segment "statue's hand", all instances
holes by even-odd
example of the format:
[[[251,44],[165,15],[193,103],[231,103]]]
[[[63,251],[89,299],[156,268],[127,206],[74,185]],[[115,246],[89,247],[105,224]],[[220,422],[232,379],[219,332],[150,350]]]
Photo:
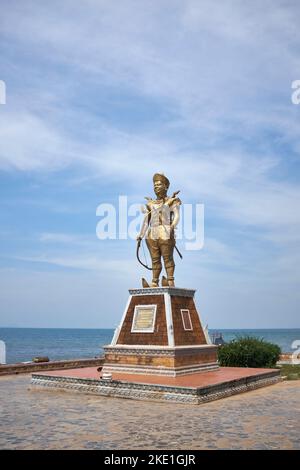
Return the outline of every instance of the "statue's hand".
[[[136,239],[139,243],[142,239],[142,238],[139,234]]]

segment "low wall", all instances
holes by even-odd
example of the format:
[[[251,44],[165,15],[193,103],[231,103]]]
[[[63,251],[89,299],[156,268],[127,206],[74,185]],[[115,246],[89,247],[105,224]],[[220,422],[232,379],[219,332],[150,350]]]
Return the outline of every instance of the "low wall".
[[[32,363],[34,362],[24,364],[23,363],[0,365],[0,376],[12,374],[18,374],[34,372],[52,370],[59,370],[77,368],[102,366],[104,361],[104,356],[98,358],[76,359],[68,360],[52,361],[41,363]]]
[[[282,353],[280,356],[280,358],[277,364],[279,365],[284,364],[291,364],[293,363],[293,359],[299,360],[300,358],[300,354],[295,355],[295,353]]]

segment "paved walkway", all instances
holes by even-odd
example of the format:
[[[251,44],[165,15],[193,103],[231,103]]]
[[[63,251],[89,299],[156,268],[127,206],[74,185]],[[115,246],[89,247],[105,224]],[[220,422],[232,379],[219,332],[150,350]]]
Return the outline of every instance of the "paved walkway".
[[[272,386],[198,406],[134,401],[53,390],[29,390],[30,376],[9,376],[0,378],[0,449],[138,449],[280,449],[300,449],[300,381],[283,382]]]

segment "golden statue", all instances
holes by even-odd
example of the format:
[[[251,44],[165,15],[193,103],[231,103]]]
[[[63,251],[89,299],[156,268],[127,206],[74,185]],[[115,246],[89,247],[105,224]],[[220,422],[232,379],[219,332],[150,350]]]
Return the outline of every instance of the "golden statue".
[[[142,265],[153,272],[151,287],[159,287],[159,279],[162,269],[162,265],[161,258],[163,258],[165,270],[166,270],[167,278],[163,276],[162,285],[171,287],[175,286],[174,279],[174,274],[175,266],[173,254],[175,247],[180,257],[182,257],[176,246],[175,230],[180,218],[179,208],[181,202],[177,195],[179,191],[175,192],[172,197],[168,197],[167,193],[170,183],[167,177],[163,174],[156,173],[153,177],[154,190],[157,199],[146,197],[147,201],[146,207],[144,210],[145,216],[139,236],[137,238],[138,242],[137,251],[137,258]],[[151,256],[152,264],[152,269],[140,261],[139,254],[138,254],[141,241],[145,236],[146,242]],[[148,283],[143,278],[143,287],[149,287]]]

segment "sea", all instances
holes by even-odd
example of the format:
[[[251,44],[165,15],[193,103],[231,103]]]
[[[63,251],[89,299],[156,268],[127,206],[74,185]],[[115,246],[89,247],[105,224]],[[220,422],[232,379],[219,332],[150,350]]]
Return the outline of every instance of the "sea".
[[[34,357],[41,356],[47,356],[51,360],[61,360],[83,358],[95,358],[103,355],[103,346],[109,344],[113,338],[114,329],[69,329],[25,328],[0,328],[0,340],[4,341],[6,346],[6,363],[10,364],[15,363],[31,361]],[[300,329],[220,329],[218,330],[212,329],[208,331],[210,335],[216,335],[221,333],[225,342],[241,336],[248,335],[261,338],[279,345],[283,352],[293,352],[293,342],[300,341]]]

